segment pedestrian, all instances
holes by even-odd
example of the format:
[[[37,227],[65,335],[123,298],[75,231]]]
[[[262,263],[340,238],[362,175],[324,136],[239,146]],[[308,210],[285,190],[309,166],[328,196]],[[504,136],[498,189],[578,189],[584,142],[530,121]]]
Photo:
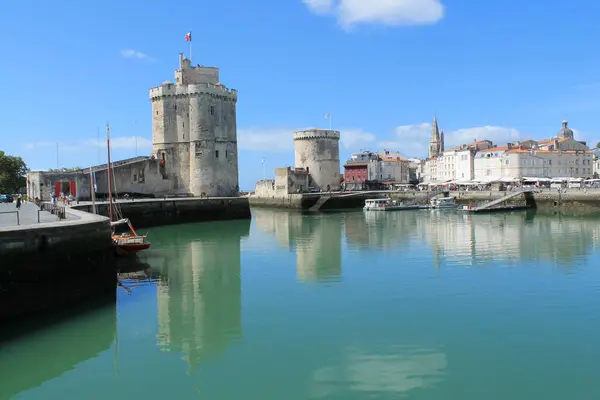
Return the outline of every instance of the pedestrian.
[[[21,206],[22,199],[20,194],[17,196],[16,205],[17,210],[19,210]]]

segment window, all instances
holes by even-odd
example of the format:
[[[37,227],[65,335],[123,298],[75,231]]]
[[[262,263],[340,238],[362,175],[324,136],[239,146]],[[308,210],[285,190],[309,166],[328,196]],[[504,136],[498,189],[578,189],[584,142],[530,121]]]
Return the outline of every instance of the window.
[[[214,106],[210,106],[210,115],[214,115],[215,114],[215,110]]]
[[[225,155],[226,159],[228,156],[228,150],[226,150]]]
[[[219,150],[215,150],[215,154],[216,158],[219,158]]]

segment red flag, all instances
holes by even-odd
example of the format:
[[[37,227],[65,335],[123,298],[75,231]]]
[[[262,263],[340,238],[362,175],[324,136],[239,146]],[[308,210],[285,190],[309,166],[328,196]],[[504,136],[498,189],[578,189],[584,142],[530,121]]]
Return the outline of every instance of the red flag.
[[[187,42],[191,42],[192,40],[192,36],[191,31],[187,33],[186,33],[185,37],[185,41]]]

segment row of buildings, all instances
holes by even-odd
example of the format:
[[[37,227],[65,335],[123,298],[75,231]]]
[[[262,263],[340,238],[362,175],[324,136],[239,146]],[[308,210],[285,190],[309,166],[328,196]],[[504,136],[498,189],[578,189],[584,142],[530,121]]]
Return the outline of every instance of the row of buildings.
[[[344,185],[347,190],[363,190],[411,184],[485,184],[497,182],[513,182],[528,179],[592,179],[600,177],[600,149],[589,149],[586,142],[576,140],[572,129],[568,127],[567,121],[563,121],[562,127],[554,137],[538,141],[526,140],[497,145],[488,140],[477,141],[445,150],[444,133],[439,129],[437,120],[434,116],[428,156],[425,160],[407,158],[399,153],[386,150],[379,152],[362,152],[353,154],[344,166]]]

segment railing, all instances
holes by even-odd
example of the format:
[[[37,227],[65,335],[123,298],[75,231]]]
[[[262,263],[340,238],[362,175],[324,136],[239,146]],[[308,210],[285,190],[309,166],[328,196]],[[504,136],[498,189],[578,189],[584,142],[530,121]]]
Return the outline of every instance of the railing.
[[[54,215],[55,215],[60,219],[66,219],[66,211],[65,206],[63,206],[51,203],[42,203],[42,204],[39,211],[38,209],[38,222],[40,222],[40,211],[45,211],[49,212]]]
[[[17,224],[18,225],[20,225],[20,221],[19,212],[17,211],[8,211],[4,212],[0,212],[0,214],[9,214],[13,213],[16,214]]]

